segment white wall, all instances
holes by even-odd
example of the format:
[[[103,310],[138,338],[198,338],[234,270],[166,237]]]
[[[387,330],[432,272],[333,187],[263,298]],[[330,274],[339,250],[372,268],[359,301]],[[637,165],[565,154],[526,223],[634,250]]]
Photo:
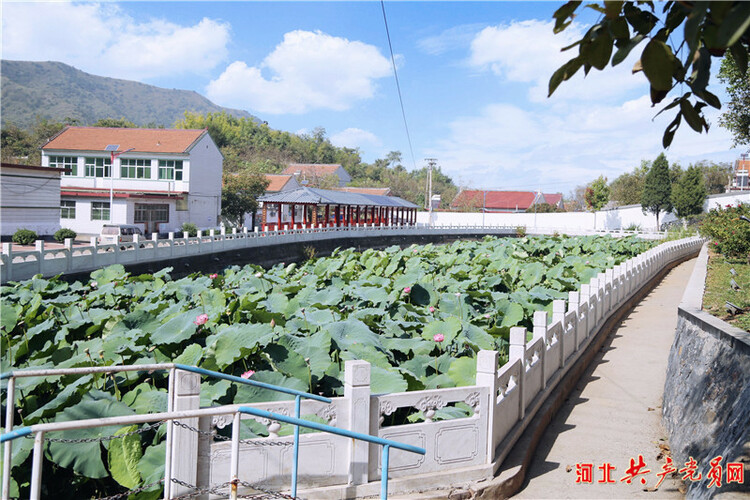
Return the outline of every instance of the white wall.
[[[189,181],[188,220],[201,228],[213,228],[217,226],[221,208],[221,196],[223,157],[210,136],[206,134],[190,149],[189,174]]]
[[[19,229],[27,229],[35,231],[39,236],[52,235],[60,228],[59,222],[60,208],[60,171],[54,171],[47,172],[37,169],[28,169],[8,167],[3,167],[0,171],[0,196],[2,208],[0,210],[0,235],[11,235]]]
[[[743,192],[732,192],[708,196],[704,204],[704,211],[707,211],[713,208],[722,207],[729,205],[737,206],[740,202],[745,203],[750,203],[750,191]]]

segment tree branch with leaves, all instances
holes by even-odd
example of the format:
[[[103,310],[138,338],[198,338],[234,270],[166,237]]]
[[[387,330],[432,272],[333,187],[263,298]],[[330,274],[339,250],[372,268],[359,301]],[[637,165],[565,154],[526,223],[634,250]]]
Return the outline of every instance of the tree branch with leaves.
[[[549,81],[549,97],[559,85],[573,76],[582,68],[587,76],[591,69],[604,70],[610,62],[613,67],[623,62],[633,49],[645,42],[640,58],[633,68],[633,73],[642,73],[649,82],[652,105],[660,104],[677,86],[686,86],[688,90],[661,109],[657,114],[676,108],[678,113],[664,131],[662,143],[665,148],[670,145],[683,119],[694,130],[700,133],[709,129],[703,110],[707,105],[720,110],[721,103],[718,97],[708,90],[712,59],[730,52],[741,74],[747,73],[750,38],[750,2],[734,1],[671,1],[660,3],[663,19],[657,18],[654,1],[627,2],[619,1],[606,1],[585,5],[603,15],[598,22],[590,27],[581,39],[561,50],[565,51],[578,47],[578,54],[554,72]],[[582,1],[569,1],[553,14],[555,20],[554,33],[561,33],[571,24]]]

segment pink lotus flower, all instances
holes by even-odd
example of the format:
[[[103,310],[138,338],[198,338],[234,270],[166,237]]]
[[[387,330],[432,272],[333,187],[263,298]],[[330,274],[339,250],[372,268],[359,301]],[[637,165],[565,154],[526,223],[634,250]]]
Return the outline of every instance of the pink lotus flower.
[[[444,341],[444,335],[439,333],[433,336],[433,341],[437,342],[439,343]]]
[[[461,293],[460,292],[456,292],[455,295],[456,297],[460,297],[461,295]]]
[[[436,312],[435,311],[435,308],[432,306],[429,307],[429,312],[432,313]]]
[[[261,272],[257,272],[255,275],[255,277],[259,278],[262,277],[262,273]]]
[[[215,279],[219,276],[218,275],[217,273],[212,273],[214,274],[210,274],[209,277],[211,279]]]
[[[270,325],[272,328],[275,327],[276,324],[274,319],[272,317],[270,324]]]
[[[403,293],[406,294],[410,294],[411,292],[411,287],[408,287],[408,286],[404,288]]]
[[[207,322],[209,318],[207,314],[199,314],[194,322],[194,324],[200,326]]]
[[[490,317],[490,314],[485,314],[484,317],[486,319],[490,319],[491,315]]]
[[[241,377],[245,379],[249,379],[255,372],[254,370],[249,370],[241,374]]]

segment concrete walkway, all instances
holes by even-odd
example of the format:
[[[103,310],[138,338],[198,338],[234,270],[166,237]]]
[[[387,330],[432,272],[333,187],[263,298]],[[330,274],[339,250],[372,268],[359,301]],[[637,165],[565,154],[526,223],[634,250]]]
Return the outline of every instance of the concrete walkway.
[[[677,309],[696,260],[690,260],[674,268],[625,318],[619,327],[614,331],[553,420],[541,440],[522,488],[514,498],[536,499],[549,498],[683,498],[680,481],[667,476],[656,491],[652,491],[664,463],[661,447],[666,447],[666,434],[661,424],[661,405],[669,352],[673,341],[677,320]],[[630,467],[630,458],[637,460],[641,454],[649,473],[637,477],[629,484],[620,481]],[[576,484],[577,464],[593,463],[592,484]],[[614,483],[599,483],[605,462],[613,465],[610,476]],[[675,464],[679,469],[685,465]]]

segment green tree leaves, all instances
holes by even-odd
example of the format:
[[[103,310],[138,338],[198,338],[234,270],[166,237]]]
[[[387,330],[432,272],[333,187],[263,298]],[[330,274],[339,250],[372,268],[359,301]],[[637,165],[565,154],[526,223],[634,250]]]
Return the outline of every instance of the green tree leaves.
[[[678,216],[682,218],[702,213],[704,201],[706,197],[706,190],[703,179],[703,174],[698,166],[690,166],[680,177],[673,187],[671,195],[672,204]]]
[[[646,177],[641,202],[643,211],[652,213],[656,215],[657,223],[657,228],[659,223],[659,213],[672,210],[671,193],[671,182],[669,168],[669,164],[663,152],[654,161]]]
[[[728,49],[737,61],[741,76],[746,74],[750,42],[750,4],[741,1],[725,2],[683,2],[669,1],[661,4],[664,20],[660,25],[653,2],[606,2],[585,5],[604,15],[579,40],[564,49],[579,48],[579,54],[567,62],[551,75],[549,85],[549,96],[564,81],[570,79],[582,66],[587,75],[591,67],[602,71],[610,60],[612,66],[621,63],[634,48],[648,38],[632,73],[642,72],[649,82],[652,104],[658,104],[680,83],[690,89],[659,112],[676,108],[677,113],[665,130],[661,141],[665,148],[670,145],[683,118],[695,132],[708,131],[709,126],[701,110],[707,105],[717,108],[721,107],[721,101],[707,89],[711,73],[711,57],[722,57]],[[555,20],[554,33],[559,33],[570,25],[581,2],[567,2],[552,15]],[[737,122],[735,114],[725,118],[727,125],[740,140],[748,140],[734,130],[747,131],[747,123]]]

